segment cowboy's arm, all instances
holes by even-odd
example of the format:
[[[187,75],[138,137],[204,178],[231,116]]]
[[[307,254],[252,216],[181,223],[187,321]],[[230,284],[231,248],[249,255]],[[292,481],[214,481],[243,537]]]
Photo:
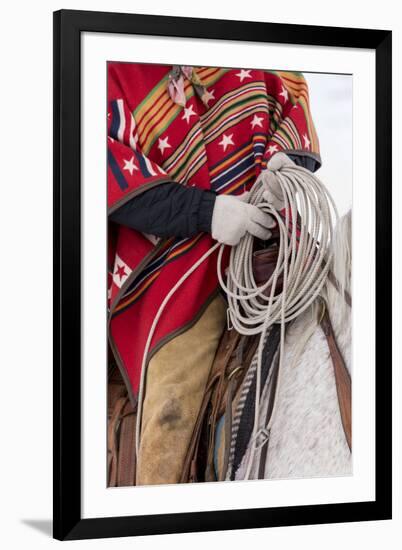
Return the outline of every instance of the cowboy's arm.
[[[110,220],[116,223],[130,227],[141,232],[150,234],[160,237],[170,237],[174,236],[184,238],[193,236],[200,232],[211,232],[211,222],[216,196],[213,192],[193,187],[186,187],[175,182],[168,182],[148,190],[130,200],[108,217]]]
[[[168,182],[146,191],[130,200],[109,216],[110,221],[127,226],[133,229],[160,237],[180,237],[184,238],[191,237],[200,232],[211,233],[218,236],[218,240],[224,242],[227,238],[226,234],[219,238],[223,228],[213,230],[212,223],[217,195],[211,191],[204,190],[194,187],[187,187],[175,182]],[[307,156],[288,154],[289,158],[294,162],[312,171],[315,169],[314,160]],[[227,212],[226,205],[219,209],[219,203],[215,216],[218,220],[214,225],[217,226],[219,220],[219,211]],[[236,220],[223,219],[224,225],[230,225],[230,221],[236,225]],[[232,234],[235,229],[228,227],[228,231]]]
[[[109,216],[110,221],[130,227],[138,231],[160,237],[172,237],[189,238],[201,232],[210,233],[216,241],[229,245],[236,245],[247,232],[265,241],[271,234],[270,229],[275,223],[271,216],[262,212],[257,206],[246,203],[245,196],[217,195],[214,192],[193,187],[186,187],[174,182],[169,182],[144,192],[127,202]]]

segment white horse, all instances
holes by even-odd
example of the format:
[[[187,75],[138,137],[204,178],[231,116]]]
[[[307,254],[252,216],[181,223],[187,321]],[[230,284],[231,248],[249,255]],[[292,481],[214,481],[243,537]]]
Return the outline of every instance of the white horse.
[[[262,477],[259,466],[261,450],[256,451],[250,473],[249,479],[261,477],[268,479],[343,476],[352,475],[352,457],[344,434],[339,407],[333,366],[326,338],[318,322],[318,312],[319,304],[317,300],[309,310],[293,321],[286,334],[285,351],[272,426],[267,444],[265,465]],[[351,375],[351,308],[344,299],[344,291],[350,293],[351,275],[351,215],[350,210],[337,224],[333,241],[334,255],[332,271],[339,284],[338,289],[328,280],[324,288],[323,297],[326,301],[337,343],[347,368]],[[263,391],[260,403],[260,419],[265,419],[269,400],[270,380]],[[235,475],[236,480],[244,479],[250,453],[251,442]],[[227,480],[231,476],[228,470]]]

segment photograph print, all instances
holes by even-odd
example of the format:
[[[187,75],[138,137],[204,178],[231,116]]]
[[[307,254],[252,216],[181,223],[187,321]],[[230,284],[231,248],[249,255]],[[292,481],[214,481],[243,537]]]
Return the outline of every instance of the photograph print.
[[[210,67],[131,63],[117,61],[107,63],[107,147],[108,227],[107,304],[108,334],[107,487],[231,481],[318,478],[352,475],[352,331],[351,258],[352,212],[352,75],[290,72],[273,69]]]

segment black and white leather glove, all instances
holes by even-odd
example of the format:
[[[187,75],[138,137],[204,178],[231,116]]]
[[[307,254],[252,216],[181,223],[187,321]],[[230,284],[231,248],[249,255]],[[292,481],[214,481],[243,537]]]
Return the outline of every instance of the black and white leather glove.
[[[237,245],[242,237],[248,232],[254,236],[264,240],[270,239],[271,233],[270,228],[275,227],[275,221],[270,215],[261,211],[257,206],[246,203],[248,192],[240,196],[224,195],[217,195],[212,216],[211,231],[212,237],[219,242],[228,245]]]

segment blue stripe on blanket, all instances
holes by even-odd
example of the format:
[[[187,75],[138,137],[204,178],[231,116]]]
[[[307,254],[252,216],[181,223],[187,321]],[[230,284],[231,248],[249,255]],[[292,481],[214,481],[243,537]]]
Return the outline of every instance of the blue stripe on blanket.
[[[116,160],[110,150],[108,150],[108,163],[117,182],[119,186],[122,191],[126,190],[129,187],[124,177]]]
[[[112,121],[110,130],[110,134],[113,138],[117,140],[118,138],[118,131],[120,124],[120,116],[118,107],[116,99],[111,102],[112,114]]]

